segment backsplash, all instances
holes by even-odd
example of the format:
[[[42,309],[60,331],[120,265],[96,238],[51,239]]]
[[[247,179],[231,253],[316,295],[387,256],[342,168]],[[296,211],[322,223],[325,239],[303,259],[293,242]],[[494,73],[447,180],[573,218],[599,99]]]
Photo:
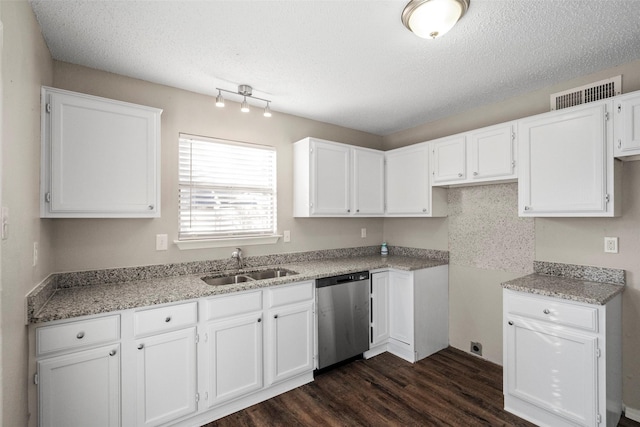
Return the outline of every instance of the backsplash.
[[[448,189],[449,252],[450,264],[493,270],[500,270],[518,273],[531,273],[535,254],[535,231],[533,218],[524,218],[518,217],[517,209],[518,203],[517,183],[509,183],[453,188]]]

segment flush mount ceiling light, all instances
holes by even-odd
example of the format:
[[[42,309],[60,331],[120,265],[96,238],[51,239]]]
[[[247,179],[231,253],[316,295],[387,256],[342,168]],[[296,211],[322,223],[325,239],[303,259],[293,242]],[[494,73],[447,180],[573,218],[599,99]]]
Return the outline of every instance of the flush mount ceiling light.
[[[235,92],[219,88],[215,88],[218,90],[218,94],[216,97],[216,107],[225,107],[224,99],[222,96],[222,92],[232,94],[237,96],[241,96],[243,99],[241,103],[241,111],[246,113],[250,111],[250,106],[248,102],[247,103],[247,98],[258,100],[265,102],[266,104],[264,111],[264,117],[271,117],[272,115],[270,107],[270,100],[265,99],[254,96],[252,96],[252,87],[248,85],[239,85],[237,92]]]
[[[435,39],[443,35],[450,30],[465,13],[469,6],[470,0],[411,0],[404,9],[402,15],[402,21],[405,26],[419,37]]]

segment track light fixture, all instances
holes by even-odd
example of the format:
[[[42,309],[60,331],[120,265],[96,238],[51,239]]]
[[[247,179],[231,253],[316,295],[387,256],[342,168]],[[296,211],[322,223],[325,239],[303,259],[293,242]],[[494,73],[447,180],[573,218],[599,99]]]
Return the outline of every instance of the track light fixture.
[[[239,96],[243,97],[241,104],[241,111],[245,113],[250,112],[250,106],[248,102],[247,103],[247,98],[254,99],[266,102],[266,104],[263,115],[265,117],[271,117],[272,115],[270,107],[270,100],[252,96],[252,87],[248,85],[239,85],[237,92],[233,92],[225,89],[217,88],[218,92],[215,105],[218,107],[225,107],[224,99],[222,96],[222,92],[228,93]]]

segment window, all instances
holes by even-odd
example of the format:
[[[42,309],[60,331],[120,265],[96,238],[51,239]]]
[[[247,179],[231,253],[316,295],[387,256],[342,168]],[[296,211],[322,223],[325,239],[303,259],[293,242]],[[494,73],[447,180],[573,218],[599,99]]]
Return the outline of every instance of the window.
[[[179,143],[179,240],[222,239],[275,235],[277,227],[276,220],[276,150],[272,147],[180,134]]]

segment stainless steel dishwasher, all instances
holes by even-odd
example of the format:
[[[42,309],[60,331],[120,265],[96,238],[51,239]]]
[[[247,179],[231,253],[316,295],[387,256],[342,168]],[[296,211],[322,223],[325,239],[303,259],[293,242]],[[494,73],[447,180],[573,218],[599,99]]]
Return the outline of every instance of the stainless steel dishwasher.
[[[317,321],[318,325],[318,368],[320,369],[361,354],[369,349],[369,272],[365,271],[338,276],[329,277],[316,280]]]

